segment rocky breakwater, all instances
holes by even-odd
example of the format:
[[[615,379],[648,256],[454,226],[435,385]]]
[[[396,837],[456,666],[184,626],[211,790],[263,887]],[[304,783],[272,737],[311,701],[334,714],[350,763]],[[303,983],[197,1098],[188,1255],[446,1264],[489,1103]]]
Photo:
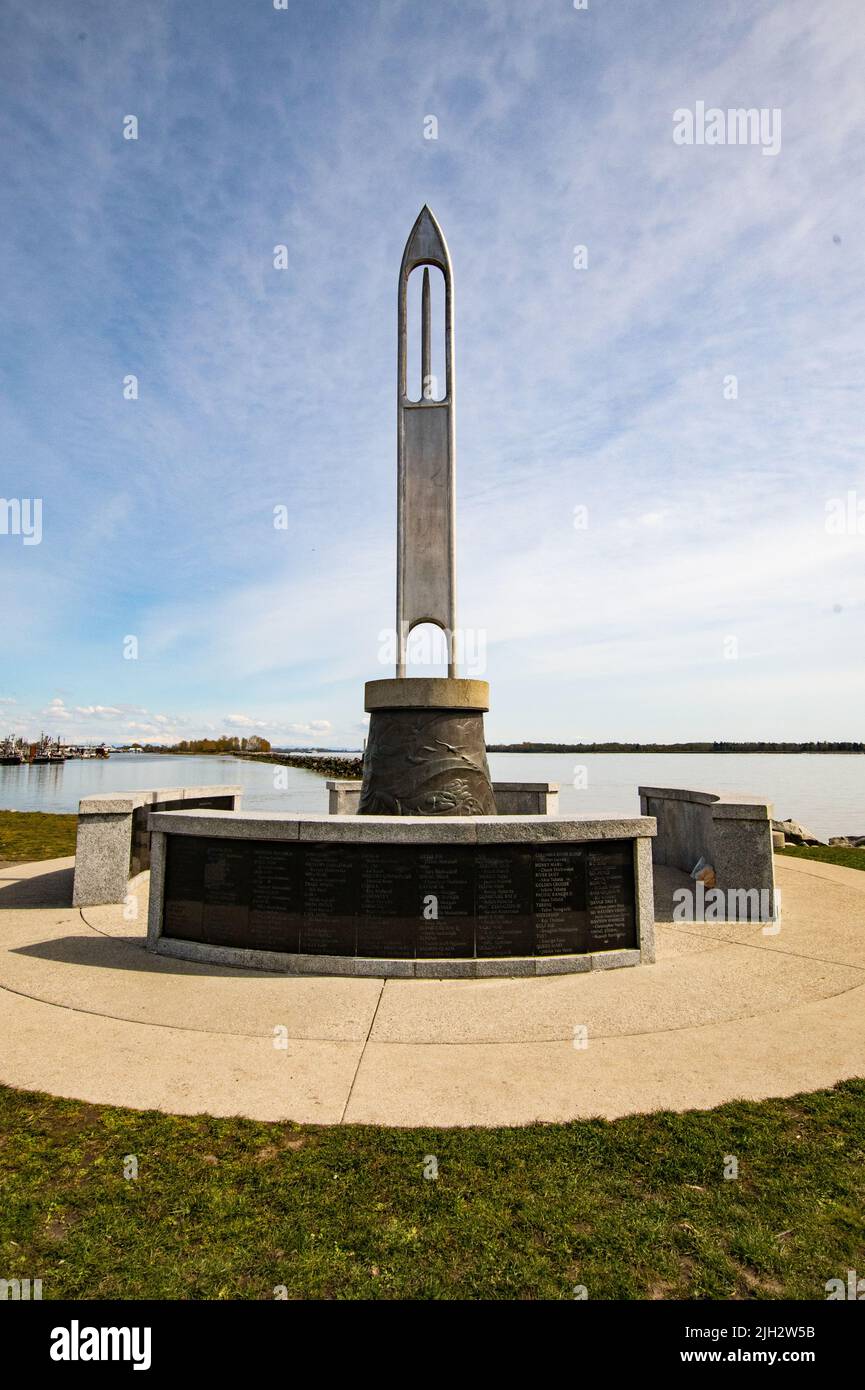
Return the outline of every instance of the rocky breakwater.
[[[822,840],[801,824],[791,819],[781,821],[773,820],[772,825],[774,847],[779,848],[786,845],[801,846],[833,846],[855,848],[865,848],[865,835],[852,835],[831,837],[826,841]]]
[[[266,752],[240,755],[243,759],[272,764],[278,764],[307,770],[326,777],[340,779],[361,778],[363,768],[363,757],[351,755],[326,754],[322,755]]]

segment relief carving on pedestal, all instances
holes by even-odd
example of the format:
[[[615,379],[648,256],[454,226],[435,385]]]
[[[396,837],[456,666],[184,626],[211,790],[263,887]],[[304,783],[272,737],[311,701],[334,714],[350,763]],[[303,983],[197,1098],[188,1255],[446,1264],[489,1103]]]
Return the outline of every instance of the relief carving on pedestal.
[[[468,816],[496,814],[484,742],[483,719],[479,713],[466,714],[443,711],[390,710],[373,713],[366,750],[359,814]]]

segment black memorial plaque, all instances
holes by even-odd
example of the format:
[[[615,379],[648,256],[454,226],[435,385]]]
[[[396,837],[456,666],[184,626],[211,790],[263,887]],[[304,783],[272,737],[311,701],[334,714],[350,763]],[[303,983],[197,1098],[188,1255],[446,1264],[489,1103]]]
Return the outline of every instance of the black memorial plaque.
[[[300,952],[308,954],[356,955],[356,928],[360,905],[360,846],[310,843],[300,846],[303,870],[303,912],[300,934]]]
[[[396,958],[412,958],[415,953],[419,910],[417,860],[412,847],[371,846],[362,853],[360,916],[358,920],[356,954],[363,957]]]
[[[218,839],[207,843],[205,851],[204,875],[203,940],[214,945],[234,945],[248,940],[251,884],[251,861],[250,848],[247,842],[224,839]]]
[[[589,933],[588,950],[594,951],[637,947],[635,891],[632,842],[602,842],[589,847],[587,855],[587,890]]]
[[[470,958],[474,956],[474,894],[475,851],[469,847],[442,847],[417,851],[418,887],[417,957],[426,959],[443,958]]]
[[[535,846],[534,864],[535,955],[581,954],[588,950],[586,890],[586,847],[582,843]]]
[[[302,887],[299,875],[299,850],[295,844],[259,842],[251,844],[250,906],[247,943],[250,948],[294,953],[298,952],[302,907]]]
[[[473,958],[564,955],[638,947],[633,841],[465,846],[376,845],[237,840],[168,834],[163,927],[165,936],[265,951],[398,959]]]
[[[163,930],[165,935],[180,939],[202,941],[203,892],[205,851],[209,841],[203,838],[169,835],[166,840],[167,852],[165,871]]]
[[[532,904],[532,852],[530,848],[513,845],[503,845],[478,851],[476,859],[476,953],[478,957],[501,957],[533,955],[535,950]]]

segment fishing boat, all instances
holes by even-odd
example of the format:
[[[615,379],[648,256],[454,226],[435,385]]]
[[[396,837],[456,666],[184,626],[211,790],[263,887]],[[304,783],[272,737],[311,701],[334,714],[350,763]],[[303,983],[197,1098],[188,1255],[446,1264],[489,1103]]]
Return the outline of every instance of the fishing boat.
[[[29,762],[32,764],[47,764],[49,761],[49,750],[50,742],[44,732],[37,743],[30,745],[29,754]]]
[[[52,739],[42,732],[38,743],[30,746],[29,760],[31,764],[62,764],[65,760],[65,754],[62,749],[59,738]]]
[[[0,765],[20,765],[24,763],[24,754],[20,745],[20,740],[11,734],[0,743]]]

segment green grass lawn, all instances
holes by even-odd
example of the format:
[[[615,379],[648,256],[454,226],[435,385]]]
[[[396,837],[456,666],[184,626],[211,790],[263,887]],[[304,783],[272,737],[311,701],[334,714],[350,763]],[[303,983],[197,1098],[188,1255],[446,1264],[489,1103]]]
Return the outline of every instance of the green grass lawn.
[[[776,854],[793,857],[816,860],[820,862],[840,865],[865,871],[865,848],[850,848],[839,846],[786,846],[775,851]]]
[[[271,1299],[282,1284],[291,1298],[568,1298],[583,1284],[590,1299],[669,1298],[825,1298],[825,1281],[865,1267],[862,1175],[865,1170],[865,1081],[850,1081],[828,1091],[760,1103],[731,1103],[713,1111],[488,1130],[393,1130],[374,1127],[307,1127],[113,1109],[0,1088],[0,1277],[42,1278],[44,1298]],[[138,1179],[124,1179],[124,1160],[133,1154],[138,1160]],[[738,1179],[723,1178],[727,1155],[738,1160]],[[438,1160],[438,1179],[423,1178],[428,1155]]]
[[[12,863],[36,861],[73,855],[75,851],[77,814],[54,814],[0,810],[0,862]]]

